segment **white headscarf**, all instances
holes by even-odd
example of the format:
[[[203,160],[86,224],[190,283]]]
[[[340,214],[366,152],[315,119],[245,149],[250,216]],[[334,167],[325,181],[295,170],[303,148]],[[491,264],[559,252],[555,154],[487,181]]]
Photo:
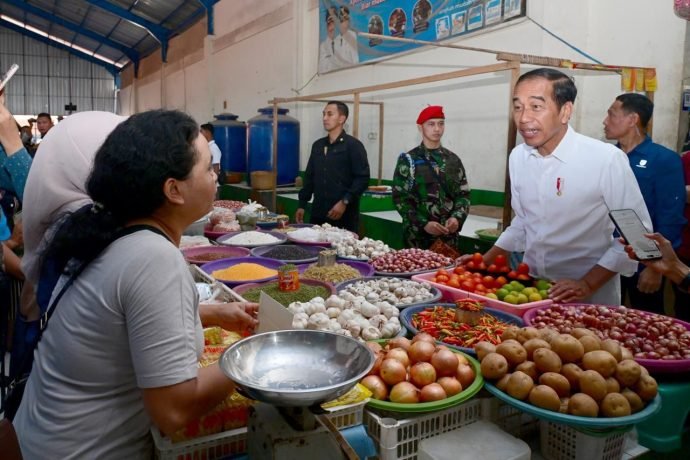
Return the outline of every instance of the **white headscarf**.
[[[22,258],[22,269],[28,282],[36,286],[40,275],[40,252],[45,242],[49,227],[67,212],[71,212],[91,202],[86,190],[85,183],[91,170],[96,153],[107,137],[117,125],[127,118],[112,113],[94,111],[77,113],[66,118],[50,130],[49,135],[42,141],[33,161],[25,187],[22,218],[24,241],[24,254]]]

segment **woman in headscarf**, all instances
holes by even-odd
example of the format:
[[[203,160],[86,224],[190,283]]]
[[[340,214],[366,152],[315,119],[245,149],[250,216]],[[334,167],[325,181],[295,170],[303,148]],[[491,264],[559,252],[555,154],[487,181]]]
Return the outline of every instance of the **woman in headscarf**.
[[[233,384],[216,365],[200,369],[197,362],[204,343],[198,312],[198,294],[183,257],[177,247],[185,228],[211,210],[217,185],[208,144],[199,134],[197,122],[181,112],[160,110],[136,114],[117,126],[98,150],[85,188],[93,202],[69,215],[54,232],[43,255],[41,284],[52,266],[62,274],[54,295],[62,293],[37,349],[33,367],[22,402],[14,422],[24,458],[42,458],[48,453],[53,458],[150,458],[152,445],[149,430],[152,424],[169,435],[215,406],[233,390]]]
[[[54,229],[50,227],[62,217],[92,202],[86,190],[86,182],[97,151],[114,128],[127,118],[107,112],[92,111],[78,113],[66,118],[52,129],[46,139],[41,143],[27,180],[24,198],[23,225],[24,237],[24,254],[22,260],[22,269],[25,275],[25,284],[22,293],[21,311],[16,323],[10,373],[15,376],[22,364],[23,356],[36,336],[41,310],[37,304],[35,288],[38,284],[41,267],[41,252]],[[255,327],[257,323],[254,317],[257,308],[256,304],[228,303],[202,305],[199,311],[203,325],[216,325],[228,330],[242,331]]]

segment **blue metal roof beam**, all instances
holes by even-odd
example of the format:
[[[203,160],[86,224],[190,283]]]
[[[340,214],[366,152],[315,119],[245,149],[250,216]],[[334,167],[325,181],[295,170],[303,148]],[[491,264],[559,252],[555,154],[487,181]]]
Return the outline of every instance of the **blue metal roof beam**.
[[[206,10],[207,16],[207,35],[214,35],[214,21],[213,6],[220,0],[198,0],[203,6]]]
[[[64,27],[77,33],[85,36],[122,52],[138,67],[140,56],[137,51],[98,34],[90,30],[73,23],[27,3],[19,0],[2,0],[6,3],[21,9],[27,13],[35,15]]]
[[[0,18],[0,25],[28,37],[67,52],[79,58],[100,66],[104,68],[113,75],[117,87],[119,88],[119,69],[114,65],[109,64],[88,54],[53,40],[47,37]]]
[[[104,10],[129,22],[143,28],[157,40],[161,45],[163,62],[167,62],[167,54],[169,38],[171,34],[169,30],[157,24],[151,22],[127,10],[104,0],[84,0],[87,2]]]

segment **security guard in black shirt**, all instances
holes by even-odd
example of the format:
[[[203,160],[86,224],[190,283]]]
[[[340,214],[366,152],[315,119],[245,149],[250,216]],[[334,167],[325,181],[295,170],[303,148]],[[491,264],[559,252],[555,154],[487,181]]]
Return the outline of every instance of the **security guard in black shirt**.
[[[327,223],[358,233],[359,203],[360,196],[368,187],[370,172],[366,150],[359,140],[345,133],[343,126],[349,114],[347,106],[340,101],[332,101],[327,103],[323,113],[323,126],[329,134],[313,143],[304,178],[304,185],[299,194],[299,207],[296,212],[295,219],[299,224],[303,222],[305,207],[313,195],[314,199],[311,210],[311,224]]]

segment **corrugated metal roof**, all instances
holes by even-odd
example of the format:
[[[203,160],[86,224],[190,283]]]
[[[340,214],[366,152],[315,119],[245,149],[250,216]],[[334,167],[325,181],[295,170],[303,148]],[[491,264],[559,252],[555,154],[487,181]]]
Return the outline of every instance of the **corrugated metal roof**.
[[[105,58],[104,63],[109,65],[112,72],[124,63],[134,63],[137,69],[139,59],[160,48],[165,59],[169,39],[180,33],[204,16],[208,9],[220,0],[16,0],[1,0],[0,5],[0,15],[7,17],[0,19],[0,26],[13,22],[12,26],[14,31],[17,22],[36,29],[43,33],[57,38],[71,45],[78,46],[97,59]],[[209,21],[209,32],[212,33],[212,21]]]

